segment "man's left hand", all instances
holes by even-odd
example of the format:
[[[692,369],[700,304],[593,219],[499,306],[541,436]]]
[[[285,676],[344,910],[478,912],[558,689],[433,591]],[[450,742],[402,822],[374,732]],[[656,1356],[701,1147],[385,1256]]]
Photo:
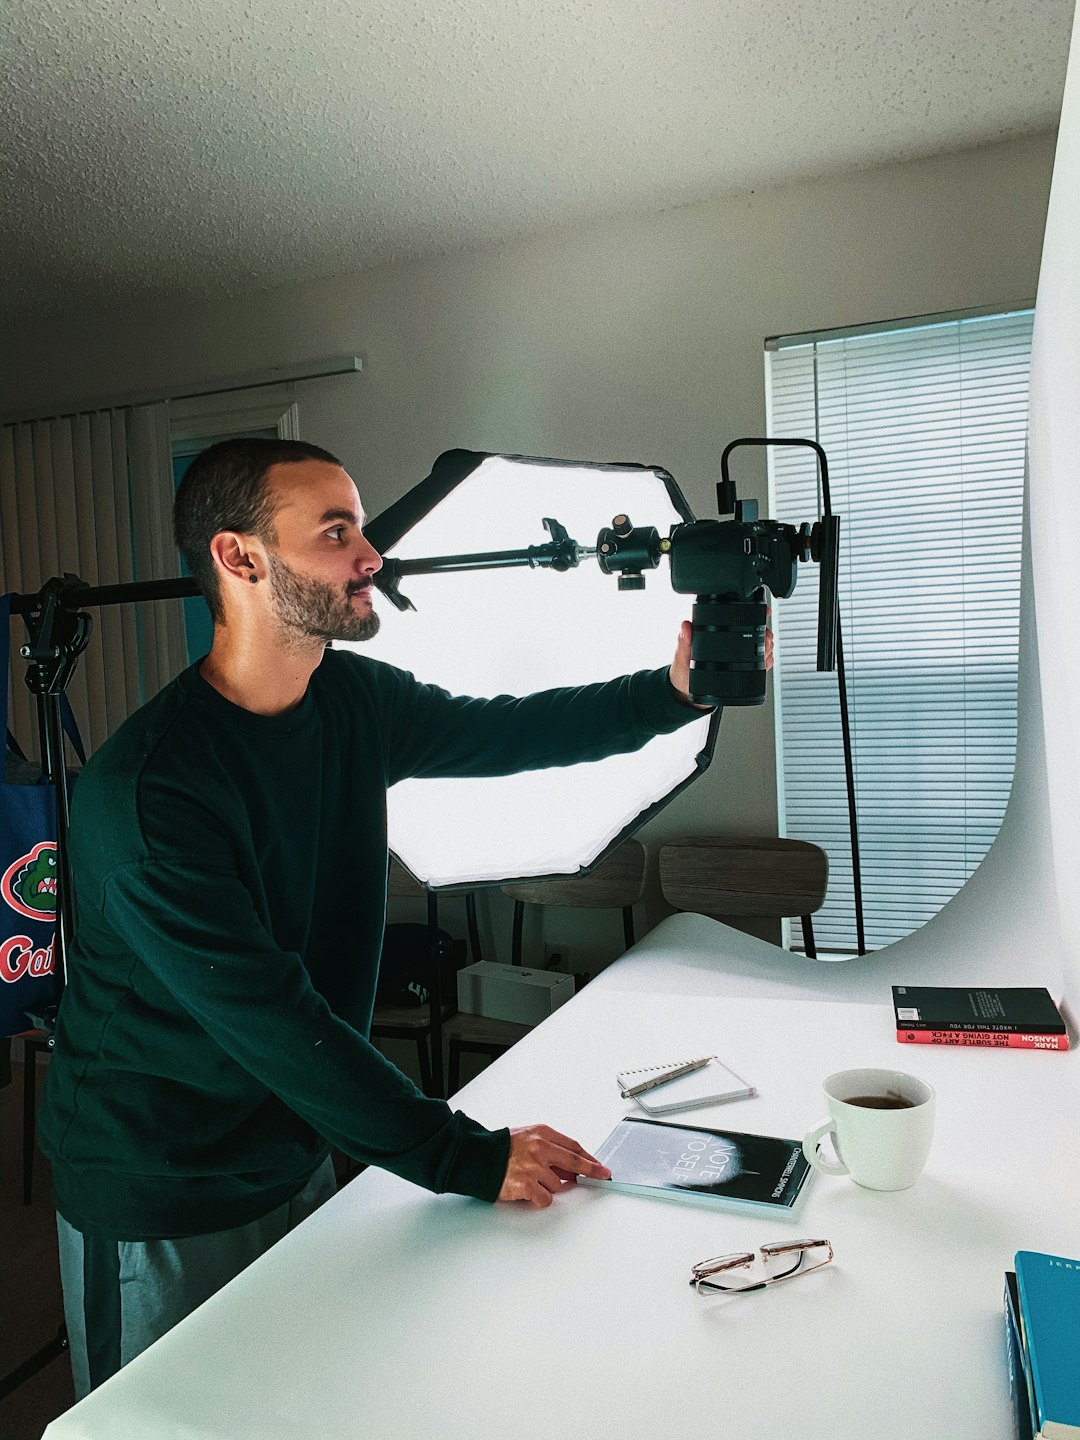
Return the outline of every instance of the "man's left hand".
[[[684,620],[681,625],[674,659],[669,670],[670,682],[684,703],[704,711],[715,708],[709,705],[699,705],[691,699],[689,692],[689,682],[692,636],[692,623],[688,620]],[[773,633],[767,627],[765,637],[765,670],[771,669],[773,662]]]

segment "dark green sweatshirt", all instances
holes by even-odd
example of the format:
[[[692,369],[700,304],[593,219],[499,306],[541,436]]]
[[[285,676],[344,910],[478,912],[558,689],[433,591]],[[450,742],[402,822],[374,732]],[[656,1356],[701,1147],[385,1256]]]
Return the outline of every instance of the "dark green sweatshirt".
[[[75,788],[70,847],[77,911],[76,932],[40,1125],[41,1146],[52,1161],[57,1209],[76,1229],[123,1239],[175,1238],[239,1226],[270,1211],[299,1191],[333,1145],[429,1188],[495,1200],[504,1175],[510,1140],[423,1094],[369,1043],[369,1032],[385,916],[387,787],[404,777],[488,775],[583,761],[634,748],[699,716],[677,698],[663,671],[640,673],[599,685],[488,700],[454,697],[384,663],[328,650],[296,710],[269,718],[235,707],[190,668],[125,723],[89,763]]]

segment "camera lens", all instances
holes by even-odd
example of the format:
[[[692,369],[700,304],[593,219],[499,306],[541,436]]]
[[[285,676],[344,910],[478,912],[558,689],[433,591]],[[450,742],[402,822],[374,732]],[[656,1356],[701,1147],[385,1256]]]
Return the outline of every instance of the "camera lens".
[[[692,607],[693,636],[691,653],[690,696],[696,702],[726,705],[750,705],[763,703],[766,691],[765,648],[767,607],[764,601],[727,600],[723,597],[704,597]]]

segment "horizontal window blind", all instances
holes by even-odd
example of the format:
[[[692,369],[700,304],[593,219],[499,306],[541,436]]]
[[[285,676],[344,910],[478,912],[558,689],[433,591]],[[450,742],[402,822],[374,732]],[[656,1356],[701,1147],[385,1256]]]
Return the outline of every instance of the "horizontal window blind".
[[[842,517],[839,595],[852,735],[867,948],[880,948],[920,927],[952,897],[980,862],[999,828],[1011,786],[1015,755],[1021,544],[1029,360],[1033,311],[906,324],[872,333],[822,335],[770,342],[766,357],[769,435],[818,439],[828,456],[833,511]],[[806,566],[793,597],[772,608],[777,640],[778,751],[781,828],[787,835],[820,843],[831,858],[828,898],[813,923],[821,949],[855,950],[854,898],[837,677],[815,672],[816,567]],[[774,519],[798,524],[821,512],[816,462],[811,450],[770,450],[770,507]]]

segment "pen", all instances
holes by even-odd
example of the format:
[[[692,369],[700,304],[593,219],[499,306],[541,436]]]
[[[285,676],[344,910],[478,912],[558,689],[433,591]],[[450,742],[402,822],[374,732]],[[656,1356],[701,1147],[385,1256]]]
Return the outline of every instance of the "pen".
[[[703,1068],[716,1057],[710,1055],[699,1059],[688,1061],[681,1065],[637,1085],[621,1090],[621,1098],[630,1098],[648,1091],[670,1081]]]

